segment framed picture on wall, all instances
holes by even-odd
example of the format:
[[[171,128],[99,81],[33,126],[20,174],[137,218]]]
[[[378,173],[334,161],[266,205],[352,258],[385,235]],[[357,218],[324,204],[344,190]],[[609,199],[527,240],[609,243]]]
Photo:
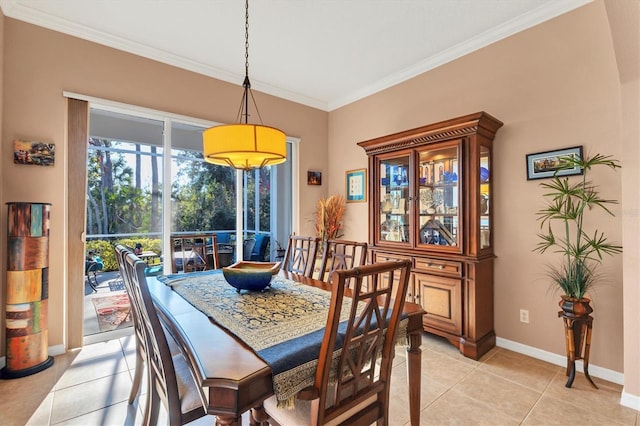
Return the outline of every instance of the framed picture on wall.
[[[321,172],[317,171],[309,171],[307,172],[308,176],[308,185],[321,185],[321,179],[322,175]]]
[[[358,169],[356,170],[351,170],[346,172],[346,202],[367,202],[367,169]]]
[[[51,143],[28,141],[14,140],[14,164],[21,164],[45,166],[53,166],[55,159],[55,144]]]
[[[528,154],[526,155],[527,171],[527,180],[546,178],[557,176],[580,175],[584,172],[580,167],[570,167],[567,161],[567,157],[574,156],[582,159],[582,146],[577,146],[564,149]]]

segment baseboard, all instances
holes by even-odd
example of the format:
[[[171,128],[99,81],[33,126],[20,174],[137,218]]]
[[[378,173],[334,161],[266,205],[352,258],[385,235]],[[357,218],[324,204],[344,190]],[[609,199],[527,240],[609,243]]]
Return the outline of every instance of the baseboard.
[[[110,339],[123,337],[129,335],[133,334],[132,327],[127,328],[129,329],[119,330],[114,332],[110,332],[98,334],[94,335],[93,337],[89,336],[89,338],[85,337],[84,345],[98,342],[105,341]],[[48,355],[53,357],[61,355],[67,352],[64,345],[55,345],[53,346],[49,346],[47,351]],[[0,369],[6,367],[6,356],[2,356],[0,359]]]
[[[562,355],[553,353],[502,338],[496,337],[496,345],[500,347],[557,365],[562,367],[566,367],[567,361],[566,355]],[[624,374],[589,363],[589,372],[591,376],[600,378],[617,384],[624,385]],[[583,371],[583,365],[582,361],[576,361],[576,371]]]
[[[638,411],[640,411],[640,396],[637,396],[626,393],[623,388],[623,391],[621,397],[620,404],[626,407],[634,409]]]
[[[49,346],[48,349],[48,355],[52,356],[56,356],[64,354],[66,351],[64,345],[56,345],[54,346]]]
[[[566,355],[561,355],[553,353],[502,338],[496,337],[496,344],[497,346],[563,367],[566,367]],[[617,384],[624,385],[624,374],[591,364],[589,366],[589,372],[591,376],[600,378]],[[620,405],[640,411],[640,396],[633,395],[625,392],[623,387],[620,400]],[[576,371],[583,371],[583,365],[582,361],[576,361]]]

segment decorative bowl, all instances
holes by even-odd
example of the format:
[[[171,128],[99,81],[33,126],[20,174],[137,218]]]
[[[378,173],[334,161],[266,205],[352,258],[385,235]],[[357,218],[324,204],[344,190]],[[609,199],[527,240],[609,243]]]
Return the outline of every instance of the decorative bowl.
[[[227,267],[223,267],[222,270],[225,280],[239,292],[242,290],[255,291],[264,291],[266,287],[270,285],[273,276],[279,272],[281,264],[280,262],[261,262],[241,261]]]

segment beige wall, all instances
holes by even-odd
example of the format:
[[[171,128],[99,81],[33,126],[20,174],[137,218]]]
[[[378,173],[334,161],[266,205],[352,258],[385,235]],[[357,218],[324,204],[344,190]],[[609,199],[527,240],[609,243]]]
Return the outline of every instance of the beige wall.
[[[16,138],[56,143],[56,163],[54,167],[42,167],[13,165],[11,155],[2,155],[1,164],[3,187],[2,207],[6,201],[36,201],[52,203],[50,250],[49,346],[64,345],[64,317],[67,286],[66,263],[66,246],[69,239],[65,229],[67,168],[65,139],[66,107],[63,90],[189,116],[223,122],[234,122],[242,92],[240,86],[226,83],[72,37],[7,18],[4,22],[5,37],[3,95],[5,105],[2,138],[3,153],[12,152],[12,141]],[[300,177],[302,215],[308,216],[324,187],[313,191],[306,191],[306,167],[326,170],[328,113],[257,92],[256,99],[266,124],[281,128],[287,134],[301,138]],[[2,226],[0,247],[6,247],[6,229]],[[6,223],[6,212],[3,206],[0,215],[0,223]],[[4,355],[4,327],[0,333],[2,351]],[[4,297],[4,273],[1,295],[0,302]],[[2,271],[7,267],[2,256]]]
[[[3,95],[4,91],[2,82],[4,81],[4,32],[5,16],[0,9],[0,129],[3,129],[3,112],[4,108]],[[3,201],[3,174],[0,170],[0,201]],[[6,151],[3,147],[4,143],[0,136],[0,158],[3,158]],[[0,307],[0,318],[4,318],[5,309],[3,303]],[[3,247],[0,247],[0,258],[4,258],[3,251]],[[4,269],[0,268],[0,277],[3,276]],[[0,290],[3,290],[4,286],[0,285]],[[0,348],[4,347],[0,342]],[[0,283],[2,283],[2,278],[0,278]],[[4,335],[0,331],[0,336]],[[2,265],[1,260],[0,265]],[[3,294],[0,299],[3,297]]]
[[[620,87],[603,3],[597,2],[488,47],[397,86],[327,114],[317,110],[258,93],[257,98],[266,123],[281,128],[291,135],[302,138],[299,183],[301,191],[300,233],[311,234],[314,201],[328,193],[344,193],[344,171],[367,166],[366,157],[356,142],[485,109],[505,123],[495,140],[495,246],[496,256],[495,326],[498,337],[557,354],[564,354],[562,325],[556,316],[558,295],[550,294],[541,270],[548,258],[532,253],[538,228],[533,211],[541,207],[541,191],[536,181],[525,181],[525,154],[582,144],[587,152],[609,153],[623,160],[623,171],[595,175],[611,198],[623,199],[613,220],[600,216],[592,220],[616,242],[624,241],[625,254],[604,262],[610,280],[594,294],[595,313],[592,364],[625,373],[625,391],[640,396],[640,333],[638,329],[640,304],[638,252],[639,173],[637,79]],[[240,96],[239,87],[13,20],[0,19],[0,35],[6,41],[0,60],[4,62],[0,98],[4,106],[0,152],[0,224],[6,223],[5,201],[44,201],[52,203],[50,345],[63,345],[66,274],[64,270],[66,235],[64,218],[66,213],[65,104],[61,91],[65,90],[195,117],[232,123]],[[7,154],[15,137],[57,143],[56,167],[50,168],[15,166]],[[347,205],[346,238],[367,240],[366,202]],[[306,185],[306,170],[323,171],[322,187]],[[530,325],[518,323],[519,308],[530,310]],[[6,245],[6,230],[0,225],[0,254]],[[4,278],[1,274],[0,312],[4,310]],[[4,354],[4,329],[0,330],[0,354]],[[5,256],[0,256],[1,270],[5,271]],[[625,328],[623,341],[623,286]]]
[[[622,143],[624,155],[623,164],[623,214],[622,219],[624,252],[623,256],[624,270],[623,280],[624,302],[623,308],[624,316],[624,352],[625,392],[634,395],[640,395],[640,338],[640,287],[638,283],[640,275],[640,245],[638,239],[640,235],[640,172],[640,80],[636,79],[622,85]]]
[[[583,144],[586,153],[600,152],[622,159],[620,135],[620,88],[605,10],[602,4],[595,3],[511,37],[399,85],[330,113],[329,150],[331,154],[329,192],[344,192],[344,170],[367,166],[366,156],[355,142],[483,110],[505,122],[494,141],[495,245],[495,330],[498,337],[557,354],[565,352],[563,325],[557,317],[559,295],[550,293],[543,266],[554,257],[531,253],[537,242],[538,223],[534,212],[543,206],[539,181],[526,181],[525,154]],[[622,256],[605,259],[604,268],[609,278],[593,295],[595,315],[591,363],[618,372],[623,372]],[[347,209],[346,238],[367,239],[367,224],[359,218],[366,216],[366,206],[350,204]],[[621,206],[614,207],[615,219],[596,213],[589,220],[616,242],[621,242]],[[621,200],[621,176],[619,172],[593,173],[592,177],[601,183],[607,197]],[[520,308],[530,310],[530,324],[519,323]]]

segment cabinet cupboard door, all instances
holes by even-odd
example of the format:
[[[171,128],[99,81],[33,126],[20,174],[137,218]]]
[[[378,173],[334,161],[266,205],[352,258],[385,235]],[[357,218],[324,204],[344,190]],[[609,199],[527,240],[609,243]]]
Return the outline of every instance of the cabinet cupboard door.
[[[414,283],[417,291],[420,295],[420,304],[426,312],[423,318],[424,326],[429,326],[458,335],[462,335],[462,283],[460,279],[448,278],[419,273],[414,273]]]
[[[462,244],[461,237],[463,231],[460,218],[462,202],[460,181],[464,181],[460,159],[462,140],[454,140],[443,143],[431,145],[421,148],[417,151],[418,189],[416,197],[418,237],[417,241],[418,246],[435,250],[460,252]]]
[[[374,178],[379,186],[373,200],[379,207],[378,212],[375,217],[375,230],[374,237],[376,243],[381,244],[406,246],[410,245],[411,227],[411,210],[412,200],[410,183],[412,170],[410,166],[411,152],[407,151],[399,154],[380,156],[376,163],[375,177]]]

